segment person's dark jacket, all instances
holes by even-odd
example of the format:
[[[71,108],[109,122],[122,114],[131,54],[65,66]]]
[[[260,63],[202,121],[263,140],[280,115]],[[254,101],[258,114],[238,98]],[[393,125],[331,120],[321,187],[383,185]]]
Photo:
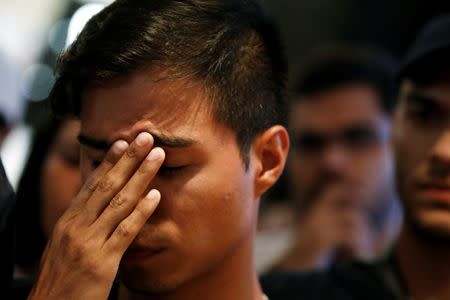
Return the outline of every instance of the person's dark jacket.
[[[338,263],[331,266],[328,270],[321,272],[299,273],[301,272],[281,272],[266,274],[261,277],[261,283],[263,290],[270,300],[299,300],[303,299],[326,300],[403,300],[407,298],[395,267],[390,258],[372,264],[355,262],[351,264],[347,263]]]

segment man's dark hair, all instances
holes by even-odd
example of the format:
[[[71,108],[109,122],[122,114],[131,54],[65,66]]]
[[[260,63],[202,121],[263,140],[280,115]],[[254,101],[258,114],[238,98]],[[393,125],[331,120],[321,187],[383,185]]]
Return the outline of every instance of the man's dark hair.
[[[57,66],[56,82],[50,95],[55,113],[79,115],[81,94],[86,87],[125,77],[143,69],[162,68],[169,71],[169,76],[163,79],[171,79],[191,77],[202,81],[210,94],[215,118],[236,132],[238,144],[246,166],[248,162],[248,152],[255,137],[264,130],[273,125],[285,122],[284,91],[286,67],[278,33],[271,18],[256,0],[117,0],[91,19],[72,46],[60,56]]]
[[[415,83],[421,85],[429,85],[437,82],[450,74],[450,47],[431,52],[417,60],[412,64],[403,69],[399,76],[398,81],[400,82],[405,79],[411,80]]]
[[[395,72],[397,71],[398,63],[391,55],[381,50],[368,47],[334,46],[330,47],[325,47],[313,50],[303,66],[300,67],[300,71],[293,83],[291,91],[294,98],[300,98],[297,96],[306,96],[348,84],[357,83],[367,84],[375,89],[380,94],[380,107],[386,114],[391,114],[396,103],[396,95]]]
[[[450,69],[450,14],[447,13],[436,17],[429,21],[419,32],[406,53],[403,60],[402,65],[398,72],[397,77],[399,84],[405,79],[409,79],[420,85],[428,85],[440,80],[444,79],[443,76],[447,76]]]

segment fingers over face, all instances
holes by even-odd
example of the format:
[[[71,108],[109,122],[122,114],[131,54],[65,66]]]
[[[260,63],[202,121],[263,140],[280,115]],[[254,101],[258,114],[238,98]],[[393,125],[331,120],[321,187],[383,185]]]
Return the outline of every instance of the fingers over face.
[[[100,175],[97,183],[94,190],[86,204],[86,220],[89,224],[93,223],[108,205],[113,198],[119,193],[139,167],[152,148],[154,140],[150,134],[146,132],[141,132],[136,138],[125,150],[118,161],[106,172]]]
[[[99,230],[105,232],[107,236],[111,234],[122,220],[124,220],[135,208],[138,203],[145,195],[144,193],[148,192],[151,182],[157,173],[165,158],[165,154],[162,148],[157,147],[152,149],[126,184],[111,200],[108,205],[97,220],[95,225],[99,226]]]
[[[105,245],[116,252],[123,254],[130,245],[146,222],[155,210],[161,198],[161,195],[158,190],[152,189],[146,196],[140,199],[140,200],[134,209],[125,219],[121,221],[112,233],[110,237],[106,242]]]
[[[85,183],[84,183],[75,199],[72,202],[71,206],[66,212],[63,217],[67,215],[70,217],[74,214],[76,214],[80,211],[85,211],[84,208],[88,200],[91,196],[96,190],[101,180],[113,167],[120,159],[123,155],[129,146],[127,142],[122,140],[117,140],[112,146],[107,153],[103,161],[93,172],[87,179]]]

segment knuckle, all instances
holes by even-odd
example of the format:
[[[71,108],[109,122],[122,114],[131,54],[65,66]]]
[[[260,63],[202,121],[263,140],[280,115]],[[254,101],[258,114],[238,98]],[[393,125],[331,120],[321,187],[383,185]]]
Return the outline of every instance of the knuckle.
[[[75,205],[77,204],[70,206],[70,211],[68,211],[60,217],[60,219],[67,215],[67,219],[69,220],[73,220],[84,213],[85,209],[86,208],[82,205]]]
[[[73,231],[67,231],[65,235],[63,236],[62,240],[62,244],[66,249],[69,254],[69,256],[73,262],[79,263],[83,263],[84,266],[86,266],[86,262],[89,262],[90,253],[89,249],[90,247],[89,243],[85,240],[81,238],[79,234],[77,234]]]
[[[77,242],[77,243],[72,242],[70,249],[70,253],[73,260],[77,262],[84,262],[88,259],[86,259],[87,251],[86,246],[81,243]]]
[[[98,184],[97,189],[101,192],[107,192],[109,191],[113,188],[114,182],[112,179],[107,176],[105,176]]]
[[[130,147],[126,150],[126,154],[128,158],[135,158],[137,155],[137,149],[134,147]]]
[[[98,260],[90,256],[89,256],[84,255],[80,256],[79,262],[82,266],[82,267],[91,277],[95,277],[100,276],[100,275],[97,270],[99,269],[99,264]],[[80,253],[83,254],[84,254],[84,252]]]
[[[66,253],[70,259],[68,260],[78,264],[80,262],[84,260],[88,252],[87,250],[87,246],[79,239],[75,236],[69,231],[67,231],[62,235],[61,240],[61,246],[63,250],[63,253]]]
[[[128,224],[122,223],[118,225],[117,230],[118,235],[120,235],[122,237],[129,237],[132,233],[132,229],[130,225]]]
[[[123,193],[120,193],[116,194],[110,202],[111,203],[109,203],[112,208],[117,208],[121,207],[127,202],[127,198],[125,194]]]
[[[70,228],[70,226],[63,226],[65,227],[59,226],[58,230],[62,245],[63,245],[70,248],[76,248],[77,246],[76,238],[76,234],[73,229]]]
[[[84,209],[82,208],[84,207],[74,206],[76,207],[71,207],[61,216],[57,220],[53,228],[52,235],[59,237],[63,237],[67,235],[68,234],[72,234],[72,231],[78,227],[76,224],[78,219],[79,215],[83,214]]]
[[[66,225],[65,219],[61,218],[60,218],[55,225],[53,232],[53,236],[62,237],[64,237],[65,233]]]
[[[95,191],[97,187],[98,183],[94,179],[90,178],[91,179],[88,179],[85,185],[87,190],[91,192]]]

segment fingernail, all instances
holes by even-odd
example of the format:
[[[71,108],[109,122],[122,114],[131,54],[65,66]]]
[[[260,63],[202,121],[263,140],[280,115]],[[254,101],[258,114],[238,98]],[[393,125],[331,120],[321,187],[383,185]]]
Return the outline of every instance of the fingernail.
[[[136,141],[137,145],[142,146],[146,145],[146,144],[150,143],[152,137],[151,136],[148,132],[142,132],[136,137]]]
[[[119,140],[115,142],[112,147],[114,152],[117,154],[120,154],[124,152],[127,148],[128,147],[128,143],[126,141],[122,140]]]
[[[148,155],[147,156],[147,160],[156,160],[160,158],[164,158],[165,154],[164,150],[161,148],[157,147],[153,149],[152,149]]]
[[[150,200],[159,200],[161,196],[160,192],[157,190],[156,189],[153,189],[147,194],[147,198]]]

